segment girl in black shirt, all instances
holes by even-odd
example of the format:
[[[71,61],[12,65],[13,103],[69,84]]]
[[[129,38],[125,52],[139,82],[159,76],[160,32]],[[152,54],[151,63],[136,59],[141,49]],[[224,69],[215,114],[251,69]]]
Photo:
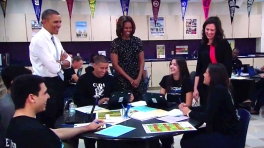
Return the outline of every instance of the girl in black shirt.
[[[170,62],[170,66],[171,74],[163,77],[160,83],[161,88],[160,89],[160,93],[165,95],[166,93],[167,95],[167,101],[170,102],[175,102],[179,104],[183,102],[188,106],[191,106],[193,97],[192,95],[193,91],[193,85],[190,76],[186,61],[182,58],[175,58]],[[174,142],[173,136],[167,136],[169,137],[161,138],[160,140],[162,144],[163,148],[171,148],[171,146]]]
[[[192,94],[193,90],[193,86],[190,76],[186,61],[182,58],[175,58],[170,62],[170,66],[171,74],[169,75],[164,76],[159,84],[160,84],[160,93],[165,95],[166,93],[167,95],[167,101],[170,102],[175,102],[178,104],[182,103],[183,101],[187,106],[191,106],[192,104],[193,95]]]
[[[227,71],[229,77],[231,77],[232,69],[232,50],[230,45],[227,40],[224,39],[224,32],[222,28],[220,19],[216,16],[212,17],[210,17],[204,22],[203,26],[202,39],[202,43],[198,49],[198,56],[196,70],[196,74],[194,86],[194,91],[193,96],[197,101],[200,96],[200,104],[202,105],[206,105],[206,99],[208,95],[208,88],[207,86],[203,84],[203,75],[205,72],[207,68],[210,63],[222,63],[225,67]]]
[[[225,66],[219,63],[217,64],[210,64],[205,73],[204,74],[204,79],[203,83],[209,86],[209,93],[207,101],[207,106],[204,110],[202,107],[185,107],[184,103],[180,104],[179,107],[183,114],[188,116],[193,119],[206,123],[206,128],[199,129],[195,132],[188,133],[184,134],[181,143],[181,148],[212,148],[210,147],[219,148],[237,148],[239,141],[238,137],[239,133],[238,129],[239,119],[238,113],[236,109],[231,95],[229,90],[229,86],[230,82]]]

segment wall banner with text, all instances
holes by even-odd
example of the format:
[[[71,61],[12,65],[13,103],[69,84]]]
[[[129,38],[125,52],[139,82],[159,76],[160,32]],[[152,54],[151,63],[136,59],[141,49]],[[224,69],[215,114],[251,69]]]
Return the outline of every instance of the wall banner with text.
[[[183,22],[184,20],[185,14],[187,9],[188,1],[189,0],[181,0],[181,6],[182,18]]]
[[[7,0],[2,0],[1,2],[0,0],[2,10],[3,12],[4,18],[6,16],[6,12]]]
[[[235,12],[235,8],[239,8],[236,4],[236,0],[228,0],[228,4],[230,13],[231,25],[233,22]]]
[[[254,2],[254,0],[247,0],[247,5],[248,17],[250,16],[252,6]]]
[[[160,5],[160,0],[151,0],[152,6],[153,15],[155,26],[158,18],[158,16]]]
[[[205,20],[209,19],[208,18],[210,8],[211,0],[204,0],[202,1],[203,5],[204,12]]]
[[[94,18],[95,7],[96,5],[96,0],[88,0],[89,2],[90,9],[92,17]]]
[[[71,19],[73,6],[74,0],[65,0],[67,1],[67,5],[70,19]]]
[[[126,16],[128,15],[129,8],[130,0],[120,0],[120,2],[122,10],[123,15]]]

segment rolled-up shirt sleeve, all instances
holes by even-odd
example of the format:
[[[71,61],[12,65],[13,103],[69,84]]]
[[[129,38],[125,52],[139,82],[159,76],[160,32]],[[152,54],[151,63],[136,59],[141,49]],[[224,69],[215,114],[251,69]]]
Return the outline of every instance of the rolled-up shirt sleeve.
[[[61,70],[61,66],[60,63],[56,62],[55,58],[53,56],[48,50],[48,45],[47,45],[43,42],[35,42],[33,45],[32,50],[35,56],[37,56],[39,59],[48,70],[51,73],[56,74]]]

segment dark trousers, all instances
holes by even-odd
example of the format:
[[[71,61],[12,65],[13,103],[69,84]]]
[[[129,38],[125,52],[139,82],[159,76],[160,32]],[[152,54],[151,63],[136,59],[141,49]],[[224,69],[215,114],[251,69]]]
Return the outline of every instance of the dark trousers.
[[[50,128],[54,128],[54,126],[56,119],[60,117],[63,113],[63,109],[64,105],[63,100],[63,91],[64,89],[63,82],[58,76],[56,77],[51,77],[53,78],[47,77],[45,77],[45,84],[47,88],[47,91],[50,96],[51,97],[47,100],[46,109],[44,112],[37,114],[37,119],[43,124]]]
[[[168,137],[160,138],[160,140],[162,144],[162,148],[171,148],[173,143],[174,143],[174,139],[173,136],[166,136]]]
[[[223,135],[217,132],[211,133],[206,133],[205,127],[201,129],[198,129],[197,131],[186,133],[183,136],[180,143],[181,144],[181,148],[221,148],[239,148],[239,140],[233,137],[225,135]]]
[[[207,85],[203,84],[199,84],[198,86],[198,90],[200,98],[200,105],[202,106],[206,105],[208,96],[208,92],[209,90]]]

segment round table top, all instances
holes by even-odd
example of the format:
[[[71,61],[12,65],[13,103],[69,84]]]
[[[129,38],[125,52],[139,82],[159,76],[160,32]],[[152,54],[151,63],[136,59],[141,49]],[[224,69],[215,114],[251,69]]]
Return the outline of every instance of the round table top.
[[[134,127],[135,129],[129,132],[117,137],[104,136],[104,135],[97,134],[93,131],[94,132],[88,132],[78,135],[79,138],[83,139],[110,140],[139,140],[164,137],[165,136],[172,136],[182,134],[185,132],[172,132],[160,133],[150,134],[146,133],[142,125],[143,124],[161,123],[165,123],[166,122],[156,119],[152,119],[144,121],[133,119],[132,118],[130,119],[118,124],[118,125],[122,125],[130,127]],[[57,128],[61,128],[63,126],[61,125],[65,123],[65,120],[68,116],[68,114],[66,114],[62,116],[56,121],[55,127]],[[192,125],[197,128],[202,125],[202,123],[198,121],[191,119],[189,119],[185,121],[187,121]],[[86,114],[88,118],[88,116],[90,115]]]

